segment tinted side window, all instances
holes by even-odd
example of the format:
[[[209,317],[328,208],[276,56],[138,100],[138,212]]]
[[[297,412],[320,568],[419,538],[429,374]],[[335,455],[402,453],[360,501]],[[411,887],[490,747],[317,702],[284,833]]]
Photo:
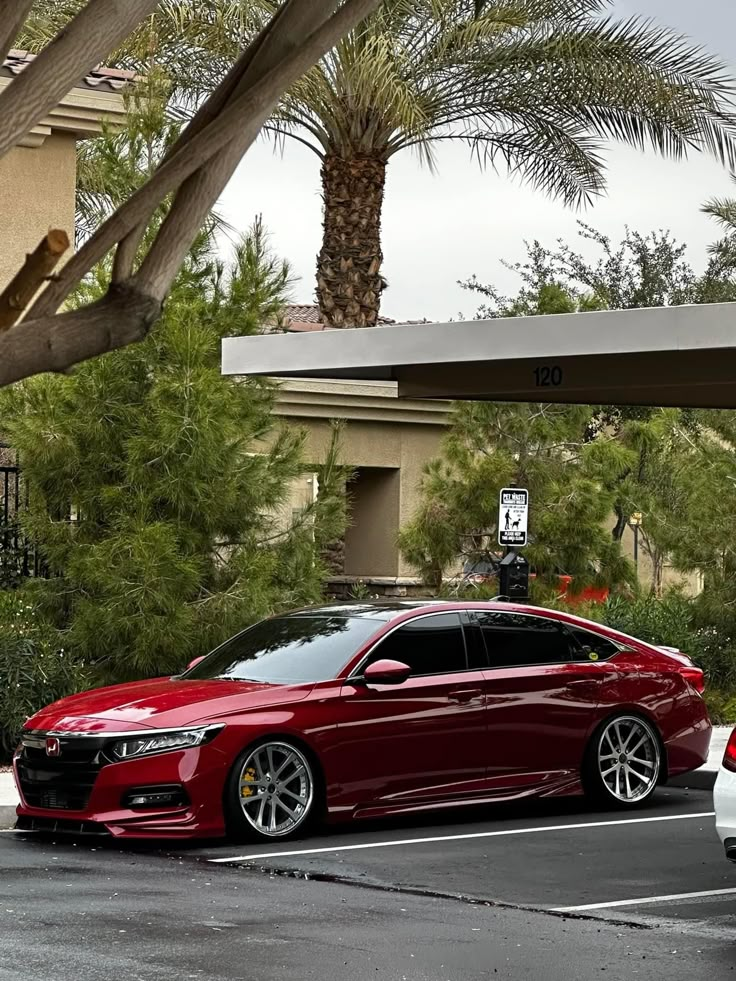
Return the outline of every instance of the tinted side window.
[[[491,668],[552,664],[569,660],[570,640],[556,621],[547,618],[492,611],[473,614],[480,626],[486,645]]]
[[[614,642],[598,634],[579,628],[567,627],[573,639],[572,650],[572,656],[574,661],[588,661],[607,660],[616,654],[620,649]]]
[[[370,656],[370,662],[385,659],[400,661],[411,667],[413,675],[428,675],[462,671],[468,669],[463,634],[459,616],[452,613],[418,618],[401,626],[379,643]]]

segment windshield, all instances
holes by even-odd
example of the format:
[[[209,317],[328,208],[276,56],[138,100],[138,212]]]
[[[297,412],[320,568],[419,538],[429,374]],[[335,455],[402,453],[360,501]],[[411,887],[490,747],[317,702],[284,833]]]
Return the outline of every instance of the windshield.
[[[184,675],[185,679],[213,679],[246,680],[272,684],[289,684],[308,683],[333,679],[361,647],[382,625],[382,621],[365,618],[320,615],[276,618],[260,622],[225,643]]]

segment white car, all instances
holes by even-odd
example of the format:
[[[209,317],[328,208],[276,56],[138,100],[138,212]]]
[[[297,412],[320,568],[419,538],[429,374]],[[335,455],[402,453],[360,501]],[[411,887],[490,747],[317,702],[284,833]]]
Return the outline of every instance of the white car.
[[[736,863],[736,727],[730,736],[716,781],[714,789],[714,800],[717,832],[723,843],[727,859]]]

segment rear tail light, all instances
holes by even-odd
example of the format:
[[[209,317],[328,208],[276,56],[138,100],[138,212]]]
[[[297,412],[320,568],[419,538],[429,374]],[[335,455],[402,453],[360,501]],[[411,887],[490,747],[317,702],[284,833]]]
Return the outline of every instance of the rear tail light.
[[[705,681],[704,672],[693,663],[690,657],[677,648],[660,645],[658,649],[668,655],[669,660],[676,663],[677,670],[701,695],[705,689]]]
[[[734,729],[729,739],[725,752],[723,760],[723,767],[733,772],[736,772],[736,729]]]
[[[705,679],[704,672],[700,669],[694,666],[683,666],[678,670],[698,692],[702,694],[705,689]]]

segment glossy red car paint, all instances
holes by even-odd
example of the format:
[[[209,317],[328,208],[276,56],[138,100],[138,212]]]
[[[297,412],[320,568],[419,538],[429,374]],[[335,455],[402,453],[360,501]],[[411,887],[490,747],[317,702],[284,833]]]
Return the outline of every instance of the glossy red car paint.
[[[309,684],[281,685],[219,680],[158,679],[92,691],[62,700],[40,711],[27,722],[23,735],[42,740],[50,733],[61,740],[64,753],[116,734],[154,732],[214,723],[225,725],[207,745],[101,765],[91,776],[92,788],[84,808],[53,807],[53,798],[36,807],[26,799],[21,771],[41,780],[56,766],[37,749],[34,761],[18,753],[13,765],[21,793],[19,817],[72,830],[81,825],[128,837],[208,837],[224,835],[223,792],[233,762],[245,747],[266,736],[285,736],[305,748],[322,776],[327,820],[349,819],[532,796],[550,796],[580,793],[583,754],[600,723],[619,712],[637,713],[653,723],[661,737],[669,777],[696,768],[707,759],[711,728],[704,702],[693,683],[692,665],[686,658],[634,640],[569,614],[507,604],[469,603],[409,603],[380,608],[383,621],[335,678]],[[381,639],[402,623],[445,611],[462,613],[468,645],[480,643],[471,613],[494,611],[525,614],[587,630],[625,646],[609,659],[511,667],[477,667],[442,675],[414,676],[397,685],[368,684],[350,678],[369,652],[379,651]],[[135,787],[182,784],[189,801],[143,812],[122,805],[123,796]],[[323,608],[343,617],[350,607]]]

